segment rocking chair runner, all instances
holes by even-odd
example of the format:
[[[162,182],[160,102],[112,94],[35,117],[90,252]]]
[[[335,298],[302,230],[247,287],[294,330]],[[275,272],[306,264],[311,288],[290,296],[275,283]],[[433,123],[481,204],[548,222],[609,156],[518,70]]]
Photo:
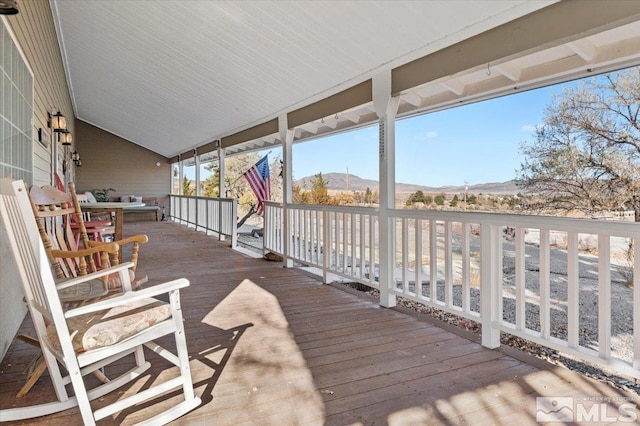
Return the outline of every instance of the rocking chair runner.
[[[78,406],[85,425],[92,425],[98,420],[182,386],[184,401],[148,420],[148,424],[164,424],[181,416],[198,406],[201,400],[194,395],[190,371],[178,289],[187,287],[190,283],[184,278],[137,291],[131,291],[128,269],[132,266],[130,262],[68,280],[61,284],[55,282],[37,226],[31,214],[31,205],[23,182],[3,179],[0,184],[0,214],[3,220],[33,321],[50,374],[57,401],[28,407],[0,410],[0,421],[10,421],[41,416]],[[180,375],[94,411],[90,401],[105,395],[137,377],[151,365],[144,358],[144,345],[180,368]],[[118,272],[125,294],[64,311],[58,290],[71,287]],[[131,370],[107,383],[88,390],[82,377],[132,353],[135,357],[135,365]],[[176,340],[177,355],[159,346],[153,340],[172,333]],[[161,302],[153,297],[169,293],[170,303]],[[72,384],[74,396],[69,396],[65,386]],[[60,364],[69,374],[64,377]]]

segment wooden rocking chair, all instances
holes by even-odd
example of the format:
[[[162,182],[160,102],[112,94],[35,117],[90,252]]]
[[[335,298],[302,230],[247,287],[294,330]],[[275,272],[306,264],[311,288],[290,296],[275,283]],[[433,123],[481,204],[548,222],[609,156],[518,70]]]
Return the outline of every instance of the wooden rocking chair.
[[[0,214],[6,226],[8,239],[15,259],[29,309],[51,378],[57,401],[32,406],[0,410],[0,420],[11,421],[42,416],[78,406],[84,425],[93,425],[96,421],[180,387],[185,398],[182,402],[146,421],[150,424],[165,424],[189,412],[200,404],[200,399],[194,395],[182,317],[179,290],[190,285],[186,279],[180,279],[137,291],[132,291],[128,270],[133,264],[129,262],[58,283],[54,279],[37,225],[31,213],[32,207],[23,182],[1,179],[0,184]],[[96,410],[92,408],[91,401],[112,392],[128,382],[137,378],[151,366],[144,356],[144,345],[178,367],[181,372],[178,377],[157,384]],[[125,293],[64,311],[59,291],[114,273],[118,275]],[[88,390],[83,377],[128,355],[134,355],[135,367],[120,376]],[[177,351],[176,355],[152,341],[169,334],[174,334]],[[166,304],[153,297],[168,293],[170,302]],[[74,396],[69,395],[65,386],[71,384]],[[62,367],[69,373],[65,376]]]
[[[74,185],[69,183],[70,194],[63,192],[52,186],[32,187],[30,191],[30,198],[34,215],[36,219],[42,240],[57,278],[61,279],[81,276],[119,263],[119,252],[104,259],[104,252],[100,255],[94,251],[93,257],[86,255],[86,250],[95,249],[110,244],[103,241],[90,240],[83,219],[81,208],[76,195]],[[113,242],[119,246],[120,251],[127,245],[131,245],[130,261],[134,264],[130,269],[130,278],[136,288],[148,280],[146,276],[136,279],[135,274],[138,258],[139,246],[148,242],[147,235],[137,235]],[[121,285],[117,276],[106,278],[109,291],[120,291]],[[83,243],[83,250],[79,249],[76,243],[80,239]]]

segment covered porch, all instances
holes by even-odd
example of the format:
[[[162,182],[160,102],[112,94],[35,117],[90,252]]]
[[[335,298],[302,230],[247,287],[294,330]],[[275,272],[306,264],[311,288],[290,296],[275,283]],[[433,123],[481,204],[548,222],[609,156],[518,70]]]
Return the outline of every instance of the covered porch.
[[[188,425],[295,424],[341,425],[356,424],[536,424],[537,397],[574,397],[575,415],[599,416],[590,419],[617,418],[621,404],[636,403],[638,397],[506,347],[492,350],[482,347],[476,335],[438,323],[423,316],[397,308],[381,308],[377,300],[337,285],[325,285],[300,269],[283,268],[281,263],[263,261],[232,250],[227,242],[172,222],[145,222],[125,225],[125,234],[147,233],[149,240],[139,260],[139,273],[149,275],[149,285],[184,276],[192,283],[182,294],[193,380],[204,404],[175,422]],[[25,380],[23,371],[35,353],[31,347],[15,340],[0,366],[0,408],[44,402],[53,396],[47,373],[22,401],[13,397]],[[160,361],[152,371],[118,393],[104,398],[118,398],[171,372]],[[152,406],[139,411],[117,413],[114,423],[131,424],[162,407]],[[64,425],[81,423],[77,409],[46,417],[47,424]],[[168,394],[159,405],[172,405],[173,394]],[[30,323],[28,316],[19,333],[29,333]],[[610,401],[607,413],[601,412],[601,402]],[[45,419],[39,418],[23,424],[39,424]]]

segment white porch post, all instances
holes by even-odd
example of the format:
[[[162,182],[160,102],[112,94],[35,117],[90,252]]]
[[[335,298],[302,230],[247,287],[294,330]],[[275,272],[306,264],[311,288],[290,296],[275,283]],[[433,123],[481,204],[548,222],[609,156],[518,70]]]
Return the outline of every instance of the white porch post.
[[[225,169],[225,149],[221,147],[221,142],[217,140],[217,149],[219,173],[219,198],[226,198]],[[218,203],[218,229],[220,230],[219,235],[219,240],[224,242],[225,238],[222,232],[223,226],[223,204],[220,200]],[[232,226],[236,226],[236,217],[232,217],[227,219],[232,222]],[[232,247],[235,247],[235,240],[236,239],[232,238]]]
[[[184,173],[183,168],[183,161],[180,157],[180,155],[178,156],[179,174],[179,181],[178,194],[180,195],[184,195],[183,186]]]
[[[195,193],[196,197],[201,195],[200,180],[200,159],[196,148],[195,150],[194,148],[195,171],[195,183],[196,189]]]
[[[180,155],[178,157],[179,178],[178,193],[181,196],[185,195],[184,194],[183,181],[184,177],[183,162]],[[185,213],[182,211],[183,201],[181,197],[179,200],[179,219],[181,223],[184,219],[184,217]]]
[[[379,180],[380,184],[379,193],[379,273],[380,305],[386,307],[392,307],[396,305],[396,296],[391,291],[394,281],[394,227],[392,221],[389,217],[389,209],[395,208],[395,119],[400,98],[391,96],[391,73],[388,71],[373,78],[373,102],[376,113],[379,118]]]
[[[283,240],[282,244],[283,254],[283,267],[288,268],[292,267],[293,263],[288,257],[291,240],[290,229],[288,225],[289,219],[288,205],[293,203],[292,194],[292,184],[293,180],[292,173],[292,146],[294,135],[294,131],[288,128],[288,122],[286,114],[279,116],[278,120],[279,126],[279,134],[283,147],[283,203],[282,220]]]
[[[198,153],[196,148],[193,153],[194,157],[195,177],[195,196],[198,197],[200,196],[200,163]],[[199,210],[200,204],[197,197],[195,201],[194,224],[194,228],[197,232],[199,223]],[[205,228],[205,234],[207,231],[206,226]]]
[[[226,198],[226,193],[225,172],[225,149],[221,147],[221,142],[217,140],[217,153],[219,165],[219,198]]]

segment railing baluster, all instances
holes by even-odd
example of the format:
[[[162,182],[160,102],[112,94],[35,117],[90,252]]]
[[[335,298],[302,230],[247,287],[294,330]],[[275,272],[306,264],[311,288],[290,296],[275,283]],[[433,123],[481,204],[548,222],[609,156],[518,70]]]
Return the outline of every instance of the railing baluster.
[[[378,242],[378,235],[376,232],[377,228],[376,226],[376,220],[371,215],[369,218],[369,278],[370,282],[375,283],[375,275],[376,253],[376,247],[378,247],[377,240]]]
[[[332,226],[331,217],[331,212],[327,211],[322,211],[323,219],[323,237],[324,241],[323,248],[323,279],[326,284],[326,275],[331,266],[331,247],[332,243],[331,238],[331,230]]]
[[[437,220],[429,220],[429,232],[430,236],[429,241],[430,246],[429,249],[430,282],[430,301],[434,303],[437,301],[437,277],[438,273],[437,268],[438,264],[437,253],[438,255],[437,244]]]
[[[452,225],[451,221],[444,221],[444,234],[445,242],[444,246],[445,258],[445,305],[450,308],[453,304],[453,267],[452,244]]]
[[[514,241],[515,247],[515,289],[516,329],[521,330],[525,329],[526,325],[526,309],[525,286],[525,256],[524,233],[524,229],[521,227],[517,227]]]
[[[330,227],[330,213],[327,211],[319,211],[320,228],[318,234],[321,241],[318,248],[318,252],[319,260],[323,266],[323,270],[330,267],[330,242],[331,238]]]
[[[359,278],[364,280],[365,276],[366,254],[366,223],[368,215],[361,214],[360,217],[359,228],[360,236],[359,240],[360,246],[359,255],[360,259]]]
[[[342,217],[342,242],[341,247],[342,251],[343,265],[342,272],[346,274],[348,263],[348,225],[347,214],[343,212]]]
[[[599,289],[598,302],[598,321],[599,343],[599,352],[601,358],[608,359],[611,357],[611,273],[610,262],[611,258],[610,249],[610,239],[608,235],[599,234],[598,237],[598,285]]]
[[[319,237],[317,233],[317,224],[318,218],[317,220],[318,211],[313,209],[310,213],[310,230],[311,234],[310,239],[310,252],[311,256],[310,258],[312,263],[316,265],[318,264],[317,256],[317,252],[318,242]]]
[[[356,267],[357,263],[358,263],[356,259],[357,241],[356,233],[357,229],[356,222],[356,213],[352,213],[351,216],[351,262],[350,275],[353,277],[357,277],[356,272],[357,268]]]
[[[417,297],[422,297],[422,280],[421,276],[422,266],[422,219],[415,219],[415,281],[415,285],[414,292]]]
[[[471,278],[470,247],[470,224],[463,221],[462,226],[461,256],[462,258],[462,308],[463,312],[470,312],[470,284]]]
[[[640,254],[640,237],[632,239],[633,247],[633,253],[629,253],[629,255],[633,254],[633,266],[632,264],[633,272],[633,340],[634,344],[633,353],[633,366],[636,370],[640,370]]]
[[[567,267],[568,273],[567,280],[568,308],[567,306],[568,322],[568,343],[570,348],[577,348],[579,344],[579,264],[578,241],[578,234],[574,232],[567,233],[567,254]]]
[[[543,338],[548,339],[550,336],[550,325],[551,321],[550,310],[550,240],[550,234],[548,229],[540,229],[539,255],[540,259],[539,271],[540,311],[539,315],[540,319],[540,331]]]
[[[296,251],[296,258],[300,260],[301,254],[301,250],[302,250],[301,246],[302,238],[302,221],[303,209],[298,209],[296,212],[296,234],[295,232],[296,238],[296,245],[295,243]]]
[[[343,226],[343,216],[340,212],[336,212],[334,225],[335,227],[335,251],[336,255],[335,268],[337,271],[341,271],[344,266],[341,261],[342,253],[341,255],[342,246],[341,229]]]
[[[408,251],[409,253],[408,245],[408,218],[401,218],[401,248],[402,246],[401,255],[401,262],[402,268],[401,272],[403,293],[407,294],[409,293],[408,280]],[[394,261],[394,270],[395,272],[397,262]]]
[[[308,221],[310,214],[309,210],[304,209],[302,213],[303,214],[302,219],[302,245],[303,253],[300,258],[307,262],[309,258],[309,246],[308,242],[309,236],[308,225]]]
[[[493,234],[492,235],[492,239],[497,254],[495,267],[496,269],[496,278],[497,292],[499,299],[497,305],[497,317],[499,322],[503,322],[504,316],[503,308],[504,306],[503,300],[504,294],[504,270],[503,266],[504,258],[504,244],[503,235],[504,228],[500,226],[496,226]]]

